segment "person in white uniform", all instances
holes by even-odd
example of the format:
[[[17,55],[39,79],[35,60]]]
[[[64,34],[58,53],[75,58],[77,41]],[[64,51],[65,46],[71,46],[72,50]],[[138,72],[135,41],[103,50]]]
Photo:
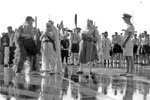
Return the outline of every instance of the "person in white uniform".
[[[130,19],[131,19],[132,16],[129,14],[123,14],[123,18],[122,18],[125,22],[127,25],[127,29],[126,30],[123,29],[124,32],[125,30],[124,36],[124,41],[122,45],[123,49],[123,55],[124,55],[127,62],[127,72],[125,73],[133,73],[134,69],[133,53],[133,48],[134,46],[133,45],[132,38],[134,34],[134,28],[133,24],[132,24]]]

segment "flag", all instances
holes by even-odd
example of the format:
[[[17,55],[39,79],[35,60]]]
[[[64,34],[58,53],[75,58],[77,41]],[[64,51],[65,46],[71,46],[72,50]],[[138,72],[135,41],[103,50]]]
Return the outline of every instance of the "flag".
[[[64,29],[63,20],[62,20],[59,26],[60,29]]]
[[[77,14],[75,14],[75,26],[77,29]]]

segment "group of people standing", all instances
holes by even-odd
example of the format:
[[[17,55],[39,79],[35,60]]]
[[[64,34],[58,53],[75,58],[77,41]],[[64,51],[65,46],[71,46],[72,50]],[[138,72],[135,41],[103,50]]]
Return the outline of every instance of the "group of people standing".
[[[124,31],[124,35],[120,34],[119,36],[117,32],[112,37],[112,42],[108,37],[108,32],[103,32],[101,36],[98,31],[97,26],[95,26],[92,20],[87,19],[87,28],[81,31],[81,29],[77,27],[73,30],[69,30],[61,27],[55,27],[54,22],[50,19],[46,24],[45,32],[41,32],[37,29],[33,27],[34,19],[30,16],[26,17],[25,24],[21,26],[13,32],[12,27],[8,27],[8,33],[5,33],[1,39],[1,43],[4,49],[3,48],[2,59],[3,57],[2,63],[5,67],[10,66],[15,66],[17,74],[21,72],[23,68],[25,61],[29,61],[31,72],[37,72],[40,67],[41,72],[54,74],[55,73],[64,73],[63,63],[69,64],[69,60],[71,65],[80,65],[79,72],[78,70],[77,74],[83,74],[83,67],[88,65],[89,69],[89,73],[92,73],[90,69],[94,66],[95,62],[99,63],[108,64],[113,64],[115,60],[116,62],[120,62],[120,67],[122,62],[122,61],[126,62],[127,67],[127,73],[133,73],[134,69],[134,60],[139,62],[139,59],[143,59],[146,63],[145,57],[149,58],[149,40],[146,31],[138,37],[140,38],[138,40],[136,33],[135,35],[134,27],[131,21],[132,16],[129,14],[123,14],[123,19],[127,25],[127,28],[121,31]],[[40,58],[41,58],[41,66],[39,67]]]
[[[21,73],[23,68],[24,68],[24,64],[27,60],[30,61],[30,69],[32,72],[36,72],[37,70],[37,64],[36,64],[38,56],[40,53],[38,49],[40,48],[39,38],[40,36],[40,31],[37,29],[33,27],[33,25],[34,19],[30,16],[29,16],[25,19],[25,23],[18,28],[14,32],[11,26],[8,27],[8,33],[4,33],[2,34],[1,43],[1,53],[2,55],[1,60],[1,64],[5,66],[3,67],[9,67],[14,68],[14,69],[16,73],[17,74]]]
[[[1,43],[1,64],[5,67],[12,67],[17,75],[20,75],[25,66],[25,64],[29,64],[27,65],[30,66],[30,73],[35,73],[40,72],[45,74],[42,75],[46,75],[46,73],[55,74],[53,73],[58,73],[60,74],[64,72],[64,67],[63,69],[62,65],[64,62],[64,60],[66,60],[66,64],[68,64],[68,59],[70,51],[71,48],[72,60],[72,65],[73,65],[78,62],[79,47],[80,39],[79,33],[81,29],[80,28],[76,28],[73,33],[71,30],[69,35],[68,30],[63,28],[54,26],[54,22],[50,19],[46,24],[45,30],[46,31],[42,32],[38,29],[34,27],[33,26],[34,20],[31,16],[27,16],[23,25],[20,25],[14,32],[11,26],[8,27],[8,33],[4,33],[2,34]],[[71,34],[71,42],[69,38],[67,37]],[[70,47],[71,43],[72,45],[70,49]],[[41,67],[40,65],[41,62]]]
[[[94,26],[92,21],[90,20],[87,21],[87,30],[82,32],[82,36],[81,34],[82,39],[80,48],[79,57],[80,67],[78,72],[76,73],[81,74],[83,74],[83,66],[89,66],[89,73],[92,74],[91,66],[92,68],[94,64],[94,62],[98,60],[98,63],[109,64],[110,62],[112,66],[114,60],[119,56],[120,64],[122,60],[123,57],[125,62],[126,60],[126,69],[127,67],[126,73],[129,74],[133,74],[135,70],[134,69],[134,60],[133,53],[134,45],[132,39],[132,38],[135,33],[133,24],[131,22],[131,17],[133,17],[129,14],[123,14],[123,16],[122,18],[127,25],[127,28],[122,30],[123,32],[124,30],[124,36],[122,37],[117,36],[117,34],[116,32],[116,37],[113,38],[112,43],[108,37],[108,32],[106,32],[102,33],[102,39],[96,27]]]

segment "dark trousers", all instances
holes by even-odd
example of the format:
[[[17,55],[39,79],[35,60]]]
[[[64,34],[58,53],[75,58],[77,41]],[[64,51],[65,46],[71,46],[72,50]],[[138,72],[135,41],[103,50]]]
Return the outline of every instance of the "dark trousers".
[[[36,62],[36,55],[31,56],[33,57],[33,62],[31,67],[31,71],[37,71]]]
[[[22,70],[23,69],[24,63],[26,61],[28,56],[26,55],[23,52],[20,52],[19,57],[18,57],[18,61],[17,61],[17,71],[15,71],[20,73]],[[37,68],[36,68],[36,55],[29,56],[30,63],[32,62],[32,65],[30,66],[30,69],[31,71],[37,71]],[[24,50],[24,48],[20,48],[21,49],[21,51]],[[32,59],[34,59],[32,60]],[[33,62],[32,61],[33,61]]]
[[[36,59],[37,49],[34,41],[32,40],[34,39],[26,39],[21,37],[21,39],[20,37],[18,42],[19,44],[19,55],[17,61],[17,65],[16,63],[17,67],[17,71],[15,71],[20,73],[22,71],[24,63],[27,59],[27,57],[29,57],[29,61],[33,64],[30,66],[31,71],[37,71],[36,64]]]
[[[18,57],[14,59],[17,59],[17,64],[16,62],[17,69],[16,73],[20,73],[22,71],[24,64],[24,63],[27,59],[27,55],[25,50],[23,46],[20,46],[19,50],[20,48],[19,52]]]
[[[15,47],[13,46],[14,47],[9,47],[10,52],[9,59],[9,64],[13,64],[14,57],[14,53]]]
[[[68,62],[68,57],[69,53],[68,55],[69,51],[70,50],[61,50],[61,52],[62,64],[64,61],[64,57],[66,60],[66,65]]]
[[[1,52],[1,63],[3,66],[4,62],[4,47],[0,48],[2,49]]]

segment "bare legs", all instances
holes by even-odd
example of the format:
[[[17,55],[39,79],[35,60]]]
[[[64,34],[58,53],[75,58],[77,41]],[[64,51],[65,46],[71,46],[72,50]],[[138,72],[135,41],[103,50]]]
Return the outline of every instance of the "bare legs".
[[[134,61],[132,56],[126,56],[127,66],[127,73],[134,73]]]

